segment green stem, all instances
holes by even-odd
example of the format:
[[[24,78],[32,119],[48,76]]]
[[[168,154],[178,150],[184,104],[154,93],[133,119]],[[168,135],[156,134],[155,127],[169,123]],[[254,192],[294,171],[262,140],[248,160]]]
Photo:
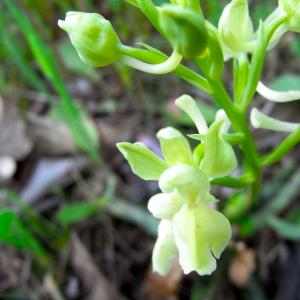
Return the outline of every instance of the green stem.
[[[209,83],[212,89],[212,95],[219,106],[224,109],[227,115],[231,122],[234,129],[237,133],[241,133],[245,138],[241,141],[240,146],[245,158],[245,168],[246,173],[250,173],[253,178],[253,182],[249,184],[247,200],[247,207],[250,207],[252,203],[256,200],[259,192],[261,180],[261,167],[259,163],[258,155],[254,141],[251,133],[248,127],[246,118],[245,114],[236,108],[231,99],[226,91],[222,82],[220,81],[214,81],[208,79],[208,83]]]
[[[292,150],[297,143],[299,143],[300,139],[300,127],[297,129],[284,139],[272,152],[265,156],[260,159],[260,165],[264,167],[269,166],[277,162],[291,150]]]
[[[136,48],[124,45],[120,45],[120,52],[124,55],[126,55],[142,61],[146,63],[156,64],[161,63],[166,60],[168,56],[160,51],[154,48],[144,44],[141,44],[148,49],[144,49]],[[181,78],[189,83],[195,87],[199,88],[209,94],[211,94],[211,89],[206,79],[202,76],[188,68],[180,64],[173,72]]]

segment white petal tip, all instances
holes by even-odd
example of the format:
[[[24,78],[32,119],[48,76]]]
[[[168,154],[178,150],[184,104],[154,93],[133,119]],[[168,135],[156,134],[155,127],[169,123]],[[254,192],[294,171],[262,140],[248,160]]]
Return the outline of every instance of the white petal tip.
[[[276,91],[269,88],[261,82],[259,82],[257,87],[257,91],[260,95],[268,100],[281,103],[295,101],[300,99],[300,91],[295,90],[285,91]]]

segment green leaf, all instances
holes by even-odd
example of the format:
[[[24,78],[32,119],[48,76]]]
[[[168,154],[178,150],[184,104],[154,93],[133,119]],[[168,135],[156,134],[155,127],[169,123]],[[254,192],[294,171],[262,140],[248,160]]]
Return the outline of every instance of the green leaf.
[[[45,76],[53,85],[55,89],[61,98],[60,104],[57,108],[61,110],[60,116],[64,122],[66,122],[72,133],[76,143],[80,148],[90,155],[94,160],[99,162],[100,159],[96,150],[94,137],[90,135],[91,131],[96,132],[95,126],[92,124],[87,125],[87,117],[84,110],[78,105],[74,103],[68,91],[65,86],[59,71],[55,55],[51,48],[47,46],[47,45],[31,22],[27,15],[17,6],[14,0],[5,0],[6,7],[18,26],[25,38],[38,65]]]
[[[300,76],[295,75],[291,74],[285,74],[276,78],[271,84],[271,88],[275,90],[282,91],[296,90],[300,90]]]
[[[300,227],[298,224],[296,225],[280,219],[274,216],[272,216],[268,218],[268,225],[280,235],[285,238],[291,240],[300,240]]]
[[[6,243],[14,246],[21,249],[27,249],[32,251],[40,255],[48,255],[44,248],[40,244],[35,238],[25,227],[18,219],[14,211],[7,211],[0,212],[0,243]]]
[[[145,146],[141,143],[129,143],[123,142],[125,143],[118,143],[117,146],[119,150],[123,155],[130,165],[133,173],[145,180],[158,180],[160,176],[168,167],[165,161],[164,161],[151,151]]]
[[[100,202],[104,203],[106,200],[103,198],[96,202],[87,202],[75,203],[67,205],[66,205],[59,211],[57,215],[57,220],[58,218],[59,222],[66,226],[79,222],[94,214],[98,212],[100,207],[101,207]]]

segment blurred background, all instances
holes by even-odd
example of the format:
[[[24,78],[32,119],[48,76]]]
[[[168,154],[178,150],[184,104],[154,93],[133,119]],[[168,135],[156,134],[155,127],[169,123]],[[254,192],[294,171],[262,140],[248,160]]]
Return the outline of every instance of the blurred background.
[[[187,133],[194,133],[193,123],[174,106],[174,99],[186,93],[195,97],[208,122],[212,121],[216,108],[210,98],[172,75],[154,76],[134,71],[120,64],[100,69],[90,68],[80,61],[67,36],[57,25],[57,19],[63,19],[67,11],[74,10],[100,13],[110,20],[123,42],[132,45],[142,41],[170,54],[169,45],[157,33],[139,11],[121,0],[2,0],[0,4],[0,252],[0,299],[107,300],[143,299],[148,300],[174,300],[178,299],[203,300],[267,300],[300,300],[300,207],[299,202],[300,188],[299,147],[264,174],[264,185],[258,202],[248,216],[237,217],[241,203],[238,196],[232,197],[232,189],[215,188],[214,192],[221,200],[220,207],[232,222],[234,235],[231,243],[218,262],[218,270],[211,276],[200,277],[195,274],[184,276],[176,261],[169,276],[161,277],[151,271],[151,253],[156,238],[157,222],[147,210],[147,201],[158,189],[157,183],[141,181],[133,174],[114,144],[121,141],[141,141],[158,153],[160,148],[154,134],[163,126],[174,126]],[[300,89],[300,36],[290,33],[285,35],[278,47],[269,51],[263,76],[267,84],[279,90]],[[299,121],[300,104],[274,105],[257,97],[252,104],[284,120]],[[257,130],[254,135],[259,149],[263,154],[280,142],[285,135]],[[252,18],[257,26],[259,18],[264,18],[278,5],[276,0],[250,1]],[[226,2],[219,0],[202,0],[202,7],[207,18],[216,24]],[[230,63],[224,71],[225,86],[231,91]]]

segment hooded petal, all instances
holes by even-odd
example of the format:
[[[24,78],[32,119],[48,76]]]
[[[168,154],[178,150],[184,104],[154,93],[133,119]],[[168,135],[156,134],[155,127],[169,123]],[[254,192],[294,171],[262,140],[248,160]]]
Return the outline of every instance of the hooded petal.
[[[176,129],[172,127],[168,127],[160,130],[157,134],[158,139],[159,139],[162,151],[165,158],[167,162],[171,165],[180,162],[193,165],[192,154],[189,143],[186,138]]]
[[[209,181],[207,176],[197,168],[185,164],[179,163],[172,167],[167,169],[161,176],[159,180],[159,186],[162,191],[166,193],[174,192],[177,189],[182,197],[191,203],[196,202],[204,193],[209,191],[210,187]]]
[[[172,258],[178,255],[177,248],[174,241],[172,230],[172,222],[165,220],[160,222],[158,230],[158,238],[156,242],[153,250],[152,259],[153,270],[159,273],[163,276],[167,274],[171,270],[172,264]]]
[[[209,208],[204,204],[202,204],[192,207],[188,205],[183,206],[181,210],[173,217],[173,229],[175,242],[179,252],[179,260],[185,274],[195,270],[200,275],[204,275],[211,274],[216,268],[216,261],[215,257],[219,258],[222,252],[228,243],[231,236],[231,227],[229,222],[221,213]]]

